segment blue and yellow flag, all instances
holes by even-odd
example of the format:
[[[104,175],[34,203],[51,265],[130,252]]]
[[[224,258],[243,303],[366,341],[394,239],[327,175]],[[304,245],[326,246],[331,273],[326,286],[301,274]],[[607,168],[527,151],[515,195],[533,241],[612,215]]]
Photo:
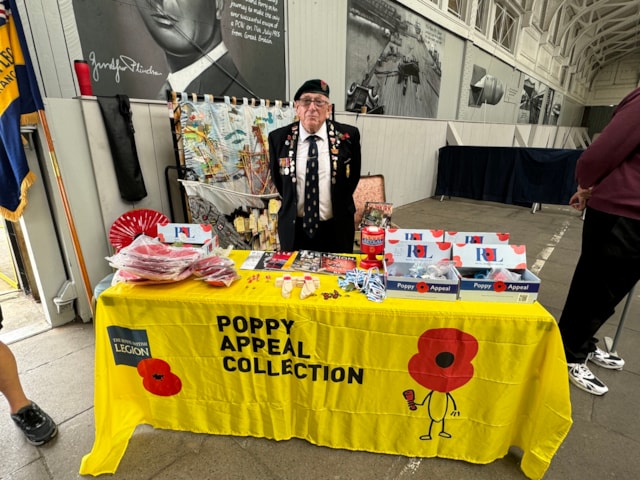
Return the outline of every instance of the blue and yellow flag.
[[[36,124],[38,120],[38,110],[42,109],[43,105],[29,56],[15,0],[0,0],[0,172],[0,215],[11,221],[19,220],[27,203],[26,191],[35,181],[35,175],[29,169],[24,150],[20,130],[21,124]]]

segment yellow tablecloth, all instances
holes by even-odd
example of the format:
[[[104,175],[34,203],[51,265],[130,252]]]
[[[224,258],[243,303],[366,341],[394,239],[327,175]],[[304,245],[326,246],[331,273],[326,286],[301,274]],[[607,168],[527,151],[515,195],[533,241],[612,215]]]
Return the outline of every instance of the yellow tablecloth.
[[[317,445],[417,457],[441,457],[483,464],[505,456],[512,445],[523,449],[522,470],[528,478],[541,478],[572,425],[567,369],[556,320],[540,305],[388,299],[381,303],[371,302],[362,293],[341,291],[335,276],[322,276],[316,295],[300,301],[298,288],[285,300],[274,283],[280,272],[240,271],[243,278],[228,288],[213,287],[193,278],[169,285],[146,286],[116,285],[100,294],[96,314],[95,409],[96,436],[92,451],[83,458],[79,473],[95,475],[115,472],[137,425],[146,423],[158,428],[229,435],[264,437],[277,440],[299,437]],[[247,252],[233,252],[238,264]]]

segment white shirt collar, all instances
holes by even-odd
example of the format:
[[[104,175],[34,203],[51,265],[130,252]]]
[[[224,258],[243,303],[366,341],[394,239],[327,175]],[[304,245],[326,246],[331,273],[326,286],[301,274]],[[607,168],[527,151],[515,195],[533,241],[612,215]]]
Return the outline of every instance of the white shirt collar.
[[[326,122],[314,135],[318,136],[321,140],[326,141],[327,141],[327,131]],[[301,122],[300,123],[300,143],[301,143],[305,142],[307,138],[311,135],[313,135],[306,131]]]
[[[182,69],[172,73],[167,76],[167,81],[173,90],[177,92],[183,92],[194,79],[196,78],[228,52],[226,45],[221,41],[216,47],[193,63]]]

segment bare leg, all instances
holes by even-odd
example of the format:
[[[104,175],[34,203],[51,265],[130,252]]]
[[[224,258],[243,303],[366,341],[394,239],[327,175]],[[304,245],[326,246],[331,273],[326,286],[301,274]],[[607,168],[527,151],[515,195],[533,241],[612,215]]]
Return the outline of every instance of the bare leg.
[[[15,357],[7,345],[0,341],[0,391],[6,398],[9,404],[10,410],[12,414],[16,413],[21,408],[31,403],[26,396],[19,379]]]

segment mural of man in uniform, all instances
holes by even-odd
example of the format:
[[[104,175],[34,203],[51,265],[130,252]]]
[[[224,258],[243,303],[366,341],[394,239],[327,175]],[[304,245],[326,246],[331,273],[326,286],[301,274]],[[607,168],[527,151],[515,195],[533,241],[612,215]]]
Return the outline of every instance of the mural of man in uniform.
[[[164,87],[159,96],[166,99],[166,89],[181,92],[248,97],[255,96],[241,75],[223,40],[220,22],[225,0],[191,0],[187,1],[171,0],[134,0],[146,27],[158,45],[165,51],[166,59],[171,71],[168,76]]]

